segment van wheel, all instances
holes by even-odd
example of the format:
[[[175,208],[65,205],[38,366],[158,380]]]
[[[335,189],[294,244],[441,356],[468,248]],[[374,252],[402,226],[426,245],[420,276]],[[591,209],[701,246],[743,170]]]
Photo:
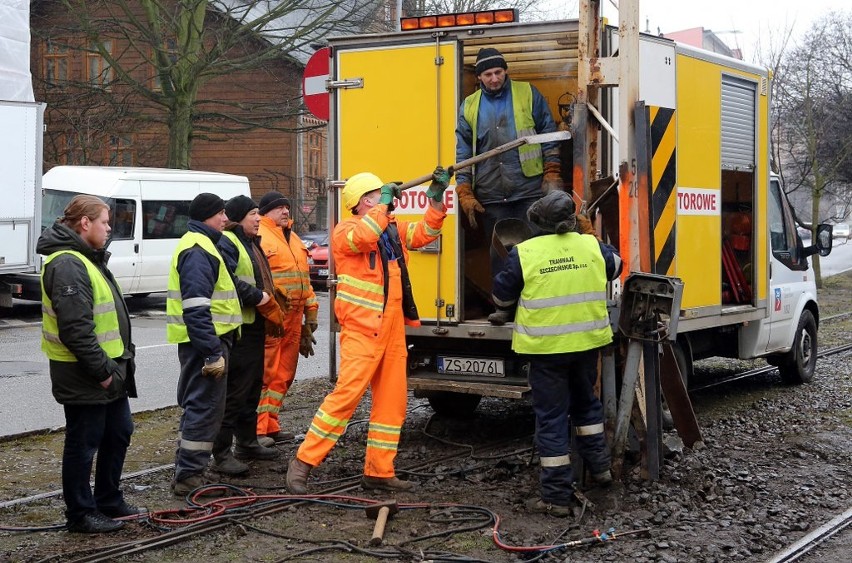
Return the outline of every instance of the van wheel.
[[[693,377],[694,370],[691,344],[687,338],[684,336],[678,338],[671,346],[673,354],[677,363],[684,386],[688,390],[689,384]]]
[[[438,414],[449,417],[462,418],[466,418],[472,416],[482,397],[481,395],[444,391],[439,391],[429,395],[428,400],[431,407]]]
[[[804,310],[800,318],[792,349],[784,356],[784,360],[778,365],[781,376],[784,382],[790,384],[800,384],[812,382],[817,358],[817,331],[815,319],[809,310]]]

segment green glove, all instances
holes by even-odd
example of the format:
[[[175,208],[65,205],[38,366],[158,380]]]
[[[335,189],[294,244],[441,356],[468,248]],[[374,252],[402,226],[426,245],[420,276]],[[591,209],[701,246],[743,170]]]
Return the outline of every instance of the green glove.
[[[451,170],[446,170],[442,167],[438,166],[433,173],[432,177],[432,181],[426,192],[426,195],[433,200],[439,203],[443,202],[443,195],[449,184],[451,174]]]
[[[394,206],[393,205],[394,198],[399,198],[401,195],[401,191],[397,185],[393,183],[389,183],[381,186],[381,193],[379,201],[379,204],[383,204],[388,206],[388,211],[392,211]]]

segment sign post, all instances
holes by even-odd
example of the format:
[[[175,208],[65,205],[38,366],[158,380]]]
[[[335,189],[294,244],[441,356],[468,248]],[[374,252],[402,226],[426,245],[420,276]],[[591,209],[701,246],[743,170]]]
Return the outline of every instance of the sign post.
[[[304,72],[302,85],[304,102],[309,111],[320,120],[328,121],[330,114],[330,97],[326,87],[326,82],[329,77],[329,69],[330,49],[326,47],[316,51],[307,62]]]

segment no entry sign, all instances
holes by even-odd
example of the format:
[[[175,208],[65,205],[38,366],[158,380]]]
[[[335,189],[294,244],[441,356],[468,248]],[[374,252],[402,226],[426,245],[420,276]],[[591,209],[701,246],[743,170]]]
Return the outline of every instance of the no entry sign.
[[[326,81],[329,77],[329,65],[330,49],[326,47],[318,50],[312,55],[305,67],[303,78],[303,96],[305,105],[314,116],[324,121],[328,121],[330,112],[330,97],[326,87]]]

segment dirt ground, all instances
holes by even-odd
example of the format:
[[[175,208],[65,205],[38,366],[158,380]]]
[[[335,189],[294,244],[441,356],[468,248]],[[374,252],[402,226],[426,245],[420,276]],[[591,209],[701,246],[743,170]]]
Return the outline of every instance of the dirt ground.
[[[534,422],[528,403],[486,398],[471,418],[459,420],[434,416],[425,400],[411,398],[397,463],[398,467],[424,466],[406,477],[418,483],[414,491],[395,495],[403,509],[390,520],[382,547],[368,547],[372,526],[363,509],[344,500],[337,503],[295,505],[268,516],[248,518],[237,512],[218,530],[172,545],[124,557],[129,561],[376,561],[495,561],[537,560],[558,561],[760,561],[852,506],[852,354],[820,359],[812,385],[786,387],[775,373],[692,394],[704,441],[692,449],[684,448],[674,434],[666,434],[666,457],[660,481],[643,481],[634,459],[629,459],[624,479],[610,488],[583,491],[589,503],[582,515],[562,519],[526,513],[523,501],[537,496],[538,461],[531,447]],[[57,494],[15,501],[59,489],[62,432],[13,439],[0,444],[0,529],[0,561],[70,561],[113,545],[164,534],[152,524],[133,522],[116,534],[89,537],[61,531],[63,503]],[[126,498],[132,503],[160,511],[185,507],[184,502],[171,496],[169,486],[179,411],[167,409],[135,416],[136,428],[124,472],[152,471],[125,480]],[[309,486],[315,491],[361,473],[369,403],[367,396],[332,455],[313,474]],[[286,398],[283,416],[286,428],[302,434],[330,385],[327,381],[297,381]],[[225,481],[267,495],[282,494],[286,464],[299,444],[281,443],[279,460],[253,463],[249,477]],[[822,316],[852,310],[852,272],[829,279],[820,293]],[[825,321],[820,327],[821,346],[845,345],[852,335],[852,318]],[[696,364],[696,383],[761,362],[706,360]],[[590,543],[545,553],[530,548],[593,538],[594,530],[605,532],[615,528],[614,541]],[[344,494],[379,501],[387,496],[356,488]],[[821,563],[847,562],[847,555],[827,553]],[[499,534],[495,542],[491,513],[499,517]],[[624,532],[643,529],[648,533],[620,536]],[[451,454],[465,454],[460,458],[440,461]],[[490,451],[484,446],[499,442],[501,447]]]

